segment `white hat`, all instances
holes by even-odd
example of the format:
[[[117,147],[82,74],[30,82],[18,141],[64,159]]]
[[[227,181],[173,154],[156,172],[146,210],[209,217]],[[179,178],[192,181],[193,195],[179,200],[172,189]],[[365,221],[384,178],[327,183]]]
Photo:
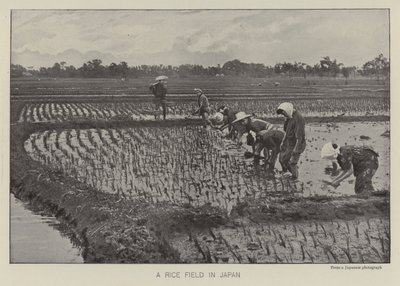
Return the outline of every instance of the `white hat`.
[[[286,112],[286,114],[290,117],[288,118],[292,118],[292,116],[294,109],[293,104],[288,102],[284,102],[279,105],[277,109],[277,113],[280,114],[280,110],[282,110]]]
[[[235,114],[235,119],[232,123],[232,124],[245,119],[251,117],[251,115],[247,114],[244,112],[239,112]]]
[[[193,90],[197,93],[203,93],[201,89],[197,88],[196,88]]]
[[[321,158],[326,159],[332,160],[336,159],[340,152],[340,147],[335,144],[337,146],[335,149],[331,142],[325,143],[321,150]]]
[[[168,77],[164,75],[163,75],[156,77],[156,79],[157,81],[164,80],[168,79]]]

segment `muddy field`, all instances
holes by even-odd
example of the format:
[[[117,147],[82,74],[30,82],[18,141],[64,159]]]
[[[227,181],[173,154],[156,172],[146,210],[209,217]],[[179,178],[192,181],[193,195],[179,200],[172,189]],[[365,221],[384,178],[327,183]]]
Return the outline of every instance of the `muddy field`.
[[[317,86],[308,99],[303,89],[289,86],[280,89],[276,98],[261,99],[263,89],[252,90],[252,97],[242,97],[245,87],[242,83],[227,87],[237,95],[235,99],[226,100],[227,89],[211,100],[214,108],[223,103],[229,103],[282,126],[283,120],[273,114],[274,108],[284,94],[292,94],[295,105],[306,117],[307,147],[299,162],[300,179],[295,181],[280,174],[279,162],[274,175],[252,165],[254,161],[243,156],[248,147],[240,147],[225,138],[221,132],[202,128],[197,118],[186,119],[194,105],[188,98],[174,98],[167,123],[155,120],[151,101],[137,101],[122,97],[115,100],[98,97],[60,99],[45,93],[34,101],[29,94],[21,93],[28,84],[14,85],[15,98],[11,105],[11,191],[18,197],[37,205],[70,225],[75,238],[84,248],[83,256],[86,262],[219,263],[381,263],[390,261],[390,184],[389,98],[382,93],[384,86],[356,85],[338,88],[324,84]],[[333,141],[341,145],[371,145],[379,154],[379,168],[373,180],[376,193],[369,198],[358,198],[353,194],[354,177],[350,177],[336,189],[321,183],[339,171],[332,162],[320,160],[319,149],[327,141]],[[354,90],[359,94],[354,97],[345,96],[341,99],[327,96],[337,92],[348,93]],[[53,84],[36,86],[32,94],[43,88],[62,88]],[[182,94],[187,90],[186,86],[181,88]]]
[[[341,145],[372,145],[380,155],[380,167],[375,176],[375,188],[381,191],[389,189],[389,151],[386,147],[389,143],[389,138],[385,135],[389,128],[387,122],[370,123],[351,123],[321,124],[312,123],[307,126],[307,139],[308,147],[299,163],[302,176],[300,180],[293,181],[288,177],[282,177],[277,169],[275,175],[254,168],[252,160],[245,160],[243,156],[245,148],[238,148],[231,140],[223,140],[220,133],[216,131],[206,131],[201,127],[193,127],[102,129],[90,129],[45,131],[31,134],[24,144],[26,152],[34,159],[99,190],[110,193],[116,193],[131,199],[142,198],[155,202],[168,201],[175,203],[185,203],[195,206],[200,206],[207,203],[230,210],[245,197],[283,196],[287,193],[303,196],[324,195],[353,195],[354,178],[349,179],[336,189],[330,188],[321,181],[329,179],[329,170],[334,173],[335,164],[320,159],[319,150],[326,140],[336,142]]]

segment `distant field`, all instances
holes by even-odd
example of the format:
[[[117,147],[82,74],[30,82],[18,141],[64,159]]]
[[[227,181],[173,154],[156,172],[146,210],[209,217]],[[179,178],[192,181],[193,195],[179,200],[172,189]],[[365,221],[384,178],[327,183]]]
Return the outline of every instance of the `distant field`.
[[[303,95],[307,96],[311,95],[320,96],[329,93],[341,92],[334,95],[337,96],[365,96],[388,91],[389,86],[379,83],[375,80],[362,78],[348,80],[348,85],[343,78],[334,79],[330,78],[291,78],[246,78],[238,77],[202,78],[170,78],[168,81],[168,90],[170,95],[184,95],[193,94],[193,88],[200,88],[210,95],[228,96],[233,95],[272,96],[291,95]],[[62,79],[45,78],[43,79],[35,78],[17,78],[11,80],[11,95],[123,95],[144,95],[149,94],[148,86],[154,82],[154,78],[149,78],[127,79],[126,80],[105,78],[93,79],[72,78]],[[279,83],[278,87],[275,83]]]
[[[296,78],[292,79],[282,78],[259,79],[255,78],[226,78],[171,78],[168,82],[168,119],[185,119],[196,107],[196,98],[192,91],[196,87],[200,87],[208,95],[213,112],[221,105],[226,105],[234,110],[252,113],[259,117],[268,118],[276,116],[275,109],[278,104],[283,101],[290,101],[306,116],[320,117],[333,116],[389,116],[390,102],[388,86],[363,78],[351,80],[346,85],[344,79]],[[12,114],[13,121],[26,122],[60,122],[74,119],[81,120],[154,120],[155,111],[152,101],[153,97],[148,91],[148,85],[153,82],[154,78],[128,79],[124,81],[120,79],[52,79],[23,78],[11,80],[11,100],[27,104],[21,104],[18,114]]]

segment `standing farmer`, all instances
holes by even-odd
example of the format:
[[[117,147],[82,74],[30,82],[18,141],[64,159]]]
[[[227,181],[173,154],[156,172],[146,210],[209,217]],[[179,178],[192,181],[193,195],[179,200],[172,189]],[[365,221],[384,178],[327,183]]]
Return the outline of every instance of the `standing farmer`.
[[[209,118],[210,110],[209,103],[207,98],[204,94],[201,89],[195,88],[194,90],[198,97],[197,99],[198,105],[199,108],[194,112],[193,111],[192,115],[199,115],[202,117],[204,125],[204,127],[210,126],[214,128],[215,128]]]
[[[340,174],[330,182],[325,182],[336,188],[343,180],[347,178],[353,173],[356,178],[355,187],[355,194],[363,196],[368,196],[374,189],[372,185],[372,178],[378,168],[378,154],[370,147],[364,146],[360,147],[356,146],[346,146],[340,147],[336,144],[329,143],[325,144],[321,150],[321,157],[325,159],[335,160],[336,159],[343,172]]]
[[[297,164],[299,160],[301,153],[304,152],[306,146],[305,133],[305,121],[301,114],[297,111],[296,111],[291,103],[286,102],[279,105],[277,109],[277,114],[283,115],[286,119],[284,126],[285,135],[282,141],[280,149],[281,151],[279,160],[280,160],[282,167],[282,171],[285,172],[289,171],[292,175],[293,180],[298,178],[298,168]]]
[[[153,94],[155,96],[154,101],[157,110],[161,109],[159,108],[161,107],[162,108],[163,116],[164,121],[166,118],[167,109],[166,102],[166,93],[167,95],[166,81],[167,77],[165,76],[160,76],[156,78],[157,83],[151,84],[149,88],[150,90]],[[157,118],[157,115],[154,116]]]

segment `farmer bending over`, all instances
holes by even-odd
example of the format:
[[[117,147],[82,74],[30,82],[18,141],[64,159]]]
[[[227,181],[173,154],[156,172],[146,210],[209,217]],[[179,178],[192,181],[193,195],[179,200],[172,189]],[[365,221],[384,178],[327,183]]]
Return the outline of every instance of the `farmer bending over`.
[[[235,137],[235,133],[236,131],[232,123],[236,118],[235,115],[238,112],[230,110],[225,106],[220,106],[217,111],[223,115],[223,122],[222,126],[219,127],[219,130],[222,131],[228,128],[229,134],[225,137],[233,139]]]
[[[149,88],[149,89],[153,94],[155,96],[154,101],[157,110],[159,110],[161,106],[163,114],[163,118],[165,121],[166,117],[167,110],[166,101],[166,93],[167,95],[166,81],[167,77],[165,76],[160,76],[156,78],[157,82],[158,83],[151,84]],[[157,118],[157,115],[155,115],[155,118]]]
[[[285,134],[283,131],[277,130],[263,130],[258,132],[256,136],[256,140],[254,148],[254,163],[258,165],[261,153],[264,149],[265,164],[266,168],[267,166],[272,173],[274,171],[275,165],[278,155],[280,151],[280,146]]]
[[[341,168],[343,173],[340,174],[330,182],[325,182],[337,188],[343,180],[349,177],[353,173],[356,178],[355,185],[355,194],[363,196],[367,196],[374,191],[372,184],[372,178],[378,168],[378,155],[371,147],[363,146],[345,146],[341,147],[336,144],[333,144],[329,142],[322,147],[321,152],[321,157],[325,159],[336,160]]]
[[[198,97],[198,104],[199,108],[191,115],[199,115],[202,117],[204,125],[204,127],[210,126],[214,128],[215,128],[209,118],[210,110],[209,103],[207,98],[203,93],[201,89],[195,88],[194,90]]]
[[[283,115],[286,119],[284,126],[285,135],[282,141],[280,149],[281,153],[279,159],[282,166],[282,171],[285,172],[289,171],[292,175],[293,180],[298,178],[298,168],[297,164],[299,160],[301,153],[304,152],[306,146],[305,133],[305,121],[301,114],[297,111],[296,111],[291,103],[286,102],[281,104],[280,104],[277,110],[277,114]]]
[[[253,148],[253,154],[254,152],[254,145],[255,141],[253,136],[251,135],[250,131],[257,133],[263,130],[270,130],[277,129],[277,127],[270,123],[260,119],[252,118],[252,116],[247,114],[244,112],[238,112],[235,116],[236,118],[232,123],[237,131],[237,138],[239,147],[241,144],[240,140],[244,133],[248,133],[247,138],[247,144]]]

